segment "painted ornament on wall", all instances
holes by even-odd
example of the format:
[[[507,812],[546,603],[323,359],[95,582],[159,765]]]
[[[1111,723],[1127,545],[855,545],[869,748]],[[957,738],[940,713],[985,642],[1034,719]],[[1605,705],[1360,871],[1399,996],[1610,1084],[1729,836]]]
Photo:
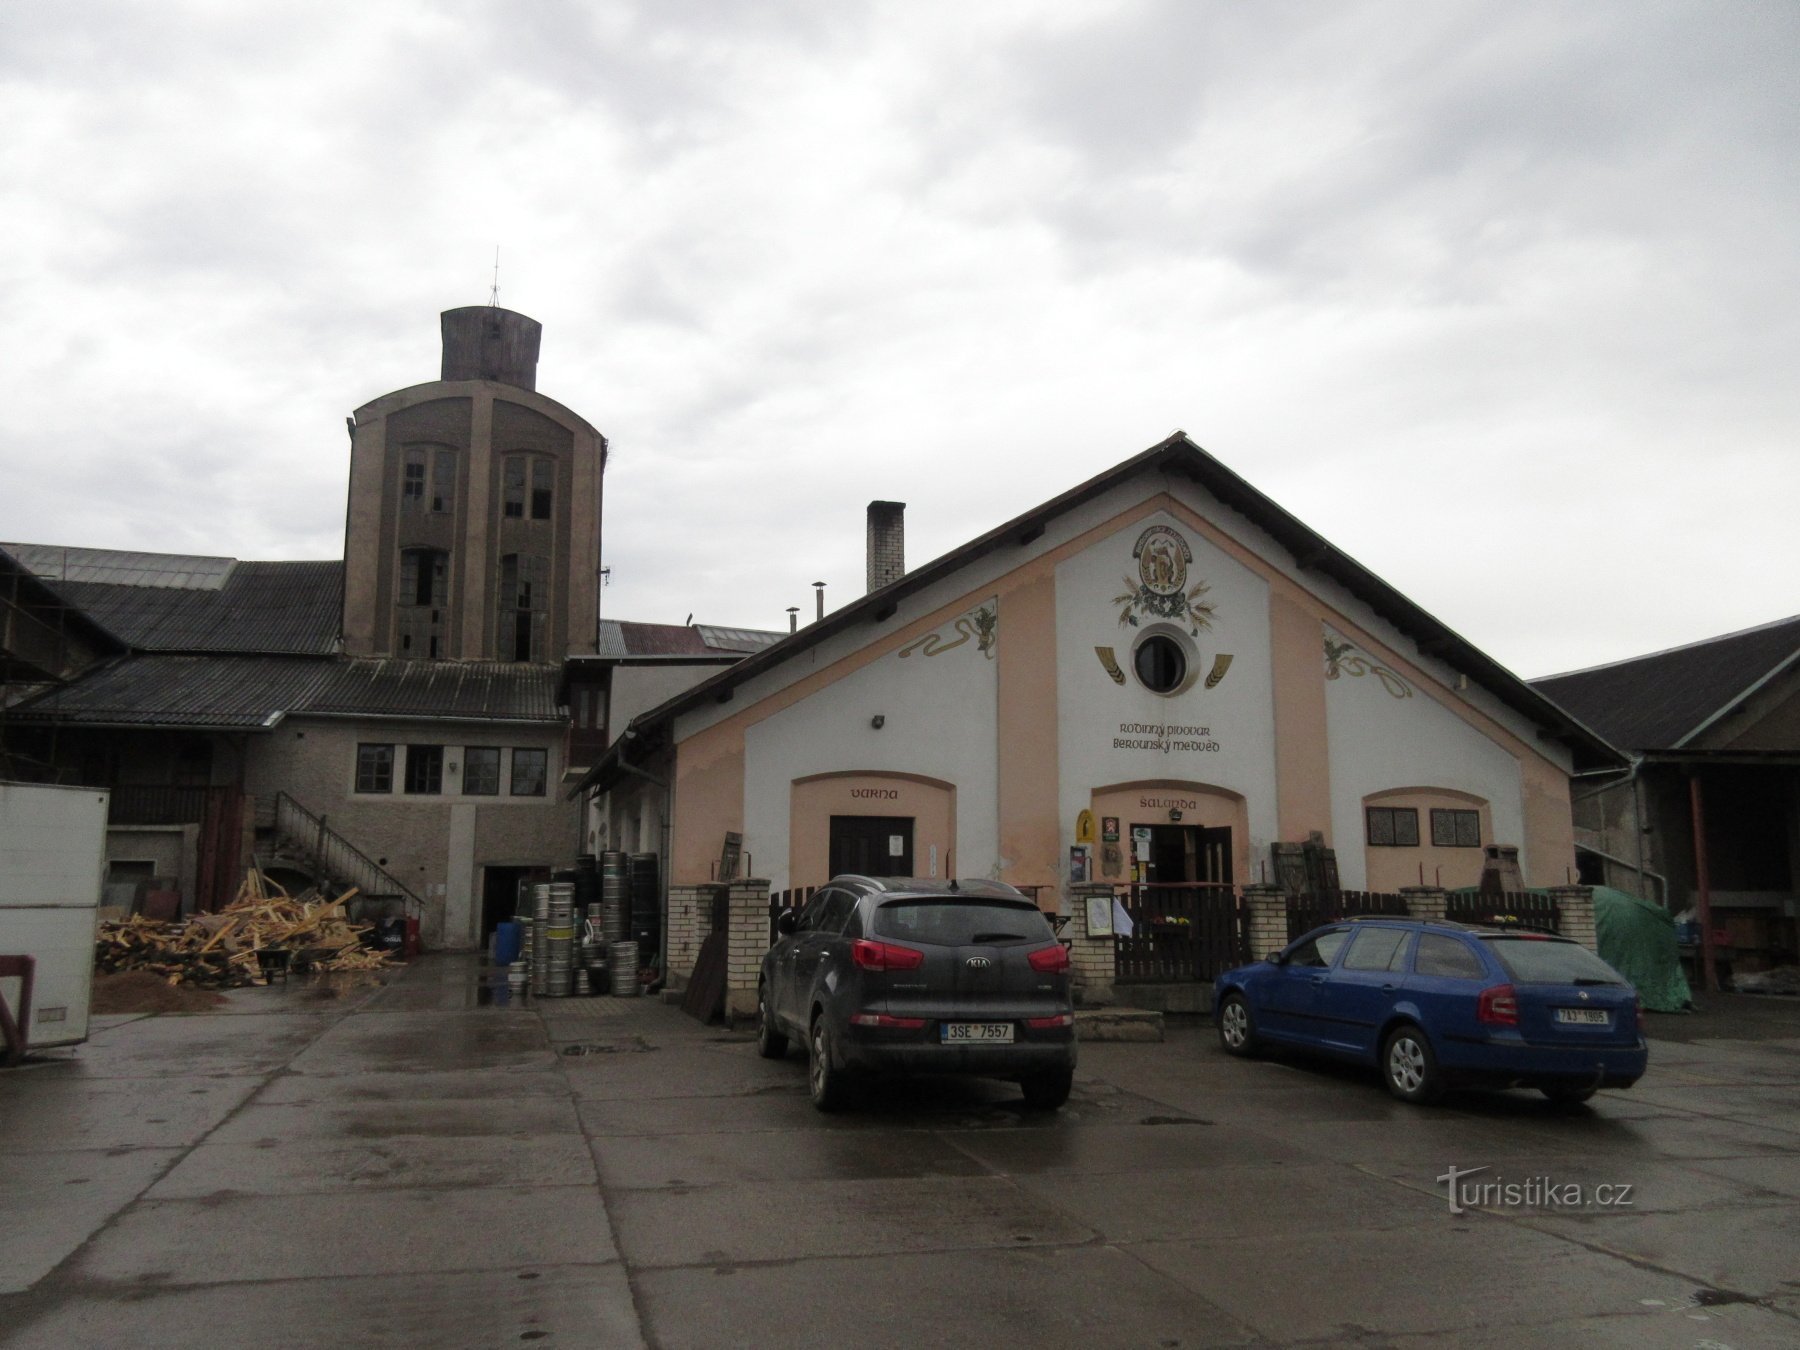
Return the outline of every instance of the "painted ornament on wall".
[[[1350,642],[1334,638],[1329,632],[1324,635],[1324,652],[1326,664],[1326,680],[1336,680],[1345,675],[1358,678],[1371,675],[1379,681],[1388,694],[1397,699],[1407,699],[1413,697],[1413,690],[1403,678],[1392,670],[1359,654]]]
[[[1218,615],[1216,604],[1207,597],[1212,587],[1202,579],[1189,580],[1194,555],[1188,541],[1170,525],[1150,525],[1138,537],[1132,550],[1138,578],[1125,577],[1126,592],[1114,597],[1120,626],[1147,630],[1125,651],[1123,664],[1115,646],[1098,645],[1093,649],[1108,678],[1121,688],[1128,683],[1126,666],[1134,667],[1153,691],[1169,696],[1181,695],[1201,681],[1201,653],[1186,640],[1213,628]],[[1232,654],[1216,653],[1204,678],[1204,689],[1214,689],[1223,681],[1233,662]],[[1182,674],[1170,679],[1168,671],[1178,662]],[[1142,648],[1155,648],[1147,659]]]
[[[1119,625],[1137,627],[1145,617],[1187,625],[1190,635],[1197,637],[1203,629],[1210,629],[1217,612],[1213,603],[1204,599],[1211,587],[1203,580],[1196,580],[1191,587],[1187,584],[1193,553],[1186,540],[1170,526],[1152,525],[1141,533],[1131,553],[1138,567],[1138,579],[1124,578],[1127,590],[1112,601],[1120,606]]]
[[[997,641],[998,599],[988,601],[955,620],[947,629],[940,629],[915,640],[899,650],[898,656],[903,659],[917,653],[926,657],[935,657],[974,641],[979,652],[988,660],[993,660]]]

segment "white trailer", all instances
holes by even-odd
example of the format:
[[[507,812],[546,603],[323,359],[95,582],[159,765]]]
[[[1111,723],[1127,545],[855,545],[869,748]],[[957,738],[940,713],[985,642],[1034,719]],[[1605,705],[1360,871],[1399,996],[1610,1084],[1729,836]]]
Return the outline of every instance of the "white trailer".
[[[104,878],[108,793],[97,789],[0,782],[0,955],[20,955],[35,958],[35,982],[29,1026],[29,1043],[32,1050],[77,1044],[87,1039],[97,913]],[[0,978],[0,996],[17,1012],[21,980]]]

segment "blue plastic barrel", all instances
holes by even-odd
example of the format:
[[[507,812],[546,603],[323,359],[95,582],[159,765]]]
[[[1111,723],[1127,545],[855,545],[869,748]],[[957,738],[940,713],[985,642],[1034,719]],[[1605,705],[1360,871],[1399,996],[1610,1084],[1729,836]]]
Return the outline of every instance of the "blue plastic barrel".
[[[521,926],[515,921],[502,921],[497,925],[496,932],[494,959],[496,965],[505,966],[510,965],[519,959],[522,942]]]

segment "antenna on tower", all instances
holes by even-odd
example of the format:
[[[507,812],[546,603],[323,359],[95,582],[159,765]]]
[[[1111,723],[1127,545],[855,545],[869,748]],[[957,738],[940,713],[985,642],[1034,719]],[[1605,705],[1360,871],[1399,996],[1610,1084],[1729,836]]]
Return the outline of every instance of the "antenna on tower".
[[[496,245],[493,279],[490,291],[490,307],[497,307],[499,261],[500,255],[500,247]]]

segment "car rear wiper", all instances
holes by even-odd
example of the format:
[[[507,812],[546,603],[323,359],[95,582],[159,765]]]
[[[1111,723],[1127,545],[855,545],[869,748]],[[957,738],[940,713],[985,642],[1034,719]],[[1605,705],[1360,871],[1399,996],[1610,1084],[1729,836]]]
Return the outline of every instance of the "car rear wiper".
[[[1008,941],[1025,941],[1025,935],[1011,932],[988,932],[974,934],[971,939],[972,943],[979,944]]]
[[[1576,986],[1612,986],[1622,983],[1619,981],[1594,977],[1577,977],[1571,983]]]

